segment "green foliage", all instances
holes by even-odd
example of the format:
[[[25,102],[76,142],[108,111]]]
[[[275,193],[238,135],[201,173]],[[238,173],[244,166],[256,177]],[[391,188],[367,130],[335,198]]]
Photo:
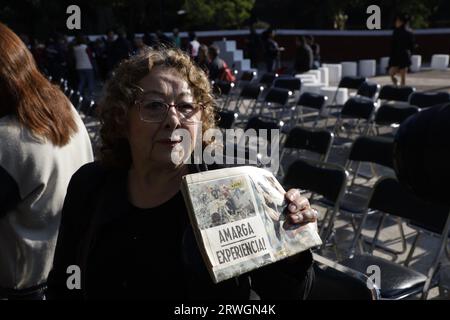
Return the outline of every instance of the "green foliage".
[[[208,27],[218,29],[240,28],[245,20],[249,18],[254,4],[254,0],[230,0],[226,1],[220,0],[185,0],[183,7],[187,13],[187,23],[191,29]]]

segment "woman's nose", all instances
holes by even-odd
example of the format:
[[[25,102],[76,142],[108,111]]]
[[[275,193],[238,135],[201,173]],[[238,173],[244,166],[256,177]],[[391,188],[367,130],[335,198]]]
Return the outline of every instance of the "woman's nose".
[[[176,128],[180,126],[181,124],[176,107],[174,105],[170,105],[168,111],[167,110],[167,115],[165,121],[165,127],[172,128]]]

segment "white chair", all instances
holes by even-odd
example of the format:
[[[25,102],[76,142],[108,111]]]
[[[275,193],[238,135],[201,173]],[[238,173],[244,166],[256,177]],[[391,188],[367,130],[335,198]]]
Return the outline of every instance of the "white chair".
[[[357,76],[357,72],[358,66],[357,62],[353,62],[347,61],[341,63],[342,67],[342,76]]]
[[[447,70],[447,68],[449,64],[449,55],[441,54],[436,54],[432,56],[431,65],[431,69],[438,70]]]
[[[321,73],[320,70],[309,70],[309,71],[305,73],[308,75],[314,75],[319,83],[323,82],[322,81],[321,77]]]
[[[359,63],[359,75],[362,77],[374,77],[376,74],[376,60],[369,59],[367,60],[360,60]]]
[[[323,64],[323,66],[328,68],[329,72],[329,84],[334,85],[335,85],[339,82],[342,77],[342,68],[341,64]]]
[[[411,60],[411,64],[410,71],[413,72],[419,72],[421,68],[422,63],[422,59],[421,55],[412,55]]]
[[[327,96],[328,99],[326,100],[325,105],[327,106],[331,104],[336,93],[337,87],[334,87],[328,86],[326,87],[322,87],[320,90],[320,94]],[[349,96],[348,89],[346,88],[339,88],[337,92],[336,98],[336,102],[335,103],[339,105],[343,105],[348,99],[348,94]]]
[[[329,73],[328,68],[324,67],[320,67],[319,70],[321,74],[321,81],[324,85],[328,85],[329,83]]]
[[[387,74],[387,68],[389,64],[389,57],[381,57],[379,63],[379,74],[383,75]]]
[[[316,94],[320,94],[321,88],[325,86],[324,85],[319,83],[302,83],[301,91],[301,94],[305,92],[315,93]]]
[[[295,78],[298,78],[302,80],[302,84],[307,83],[319,83],[318,79],[317,79],[316,75],[311,74],[307,74],[303,73],[304,74],[297,74],[296,73]]]

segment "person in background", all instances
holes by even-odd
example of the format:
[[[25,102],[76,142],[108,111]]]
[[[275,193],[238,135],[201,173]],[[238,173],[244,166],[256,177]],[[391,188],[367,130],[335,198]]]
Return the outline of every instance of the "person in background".
[[[86,43],[85,37],[80,34],[76,36],[76,42],[73,48],[73,54],[78,75],[79,84],[78,85],[78,90],[82,95],[86,86],[88,90],[88,97],[92,99],[94,92],[95,78],[92,52]]]
[[[194,61],[195,61],[197,57],[200,44],[195,33],[196,32],[190,31],[189,34],[189,45],[188,50],[189,54]]]
[[[412,52],[415,48],[415,42],[413,33],[409,26],[410,19],[408,15],[398,14],[395,21],[395,28],[392,36],[391,53],[388,66],[389,70],[389,74],[394,85],[398,85],[398,80],[395,75],[399,74],[401,78],[400,83],[403,87],[406,83],[406,75],[411,63],[411,58]]]
[[[206,45],[202,44],[201,44],[199,48],[197,59],[197,64],[201,69],[207,73],[209,73],[210,61],[208,52],[208,48]]]
[[[156,35],[158,38],[159,45],[166,46],[173,46],[173,43],[171,38],[165,35],[163,31],[161,30],[157,30],[156,33]]]
[[[70,178],[81,166],[94,160],[89,136],[83,123],[75,109],[58,87],[51,84],[38,70],[31,54],[25,45],[11,29],[0,23],[0,121],[0,140],[2,145],[0,153],[0,299],[43,299],[48,274],[52,265],[63,204]]]
[[[279,60],[280,51],[284,50],[283,49],[283,48],[279,46],[277,42],[275,40],[275,35],[274,30],[270,29],[268,29],[264,32],[263,36],[264,40],[264,48],[266,67],[267,72],[272,72],[276,69],[276,64]]]
[[[135,36],[134,41],[134,48],[135,46],[134,54],[138,54],[142,53],[146,50],[150,49],[150,47],[148,47],[145,43],[144,44],[143,37],[139,36]]]
[[[112,43],[111,52],[107,54],[111,54],[111,64],[112,68],[113,68],[119,64],[122,60],[126,59],[131,55],[132,51],[132,47],[129,41],[128,42],[126,31],[123,29],[119,29],[118,34],[116,40]]]
[[[314,69],[318,69],[319,68],[321,64],[320,45],[316,42],[314,37],[311,35],[307,35],[305,38],[306,42],[310,47],[313,53],[313,67]]]
[[[174,47],[179,48],[181,48],[181,38],[179,34],[179,31],[176,27],[175,29],[174,27],[173,32],[172,40]]]
[[[257,34],[255,29],[253,25],[250,28],[250,32],[248,37],[246,46],[247,48],[247,53],[248,57],[251,61],[251,67],[253,68],[257,68],[259,60],[259,53],[261,50],[261,40],[259,35]]]
[[[208,47],[209,72],[209,79],[214,81],[221,80],[222,76],[223,71],[224,73],[225,64],[224,60],[219,57],[220,51],[220,50],[216,45],[212,45]]]
[[[296,49],[295,60],[294,65],[295,73],[303,73],[308,71],[312,69],[313,65],[313,52],[309,45],[308,45],[304,36],[300,36],[296,38]]]

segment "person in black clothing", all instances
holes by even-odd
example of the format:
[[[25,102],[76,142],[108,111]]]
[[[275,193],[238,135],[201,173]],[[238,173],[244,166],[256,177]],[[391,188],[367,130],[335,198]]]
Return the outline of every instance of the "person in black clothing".
[[[280,52],[281,51],[283,50],[274,39],[275,35],[273,30],[271,29],[267,29],[269,30],[264,31],[263,35],[264,43],[264,49],[265,57],[267,72],[273,72],[276,67],[276,62],[278,61]]]
[[[250,28],[250,32],[247,39],[247,43],[246,47],[247,55],[251,62],[251,66],[252,68],[256,68],[258,67],[259,57],[259,53],[261,50],[261,40],[254,27],[255,26],[251,26]]]
[[[313,53],[313,67],[314,69],[318,69],[320,66],[321,62],[320,49],[320,45],[317,43],[312,35],[307,35],[305,38],[306,42],[310,47]]]
[[[84,166],[74,174],[70,182],[63,208],[61,224],[53,266],[48,281],[47,299],[248,299],[253,290],[262,298],[283,299],[305,299],[311,288],[313,277],[311,252],[307,251],[232,279],[214,284],[205,266],[194,236],[180,189],[183,175],[200,170],[200,166],[187,165],[182,161],[191,155],[195,145],[185,149],[181,145],[176,129],[186,129],[195,143],[196,136],[215,126],[214,106],[210,83],[205,74],[194,63],[187,54],[177,49],[160,48],[134,56],[120,64],[107,84],[104,97],[100,104],[101,132],[103,144],[99,161]],[[315,222],[317,216],[307,200],[294,188],[284,194],[291,206],[285,217],[293,227]],[[68,290],[66,283],[68,278],[67,268],[72,265],[80,266],[81,273],[81,289]],[[174,154],[178,155],[178,161],[171,161]]]
[[[392,38],[392,42],[391,53],[389,61],[389,74],[395,86],[398,84],[397,74],[399,74],[401,78],[401,84],[403,87],[406,83],[406,75],[411,63],[411,56],[415,46],[414,36],[409,26],[409,17],[406,15],[401,15],[396,16],[395,27]]]
[[[294,67],[296,73],[303,73],[308,71],[312,69],[313,65],[313,54],[312,50],[308,44],[306,42],[305,37],[301,36],[298,36],[296,43],[296,47],[297,45],[296,51]]]

